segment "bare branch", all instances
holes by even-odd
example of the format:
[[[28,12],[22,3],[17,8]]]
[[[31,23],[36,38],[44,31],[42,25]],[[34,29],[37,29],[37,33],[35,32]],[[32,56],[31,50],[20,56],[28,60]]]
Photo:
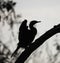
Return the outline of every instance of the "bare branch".
[[[60,24],[58,24],[58,25],[53,27],[53,28],[49,30],[37,39],[24,51],[22,53],[18,58],[15,63],[21,63],[19,62],[24,63],[26,59],[30,56],[30,54],[40,46],[48,39],[57,33],[60,33]]]

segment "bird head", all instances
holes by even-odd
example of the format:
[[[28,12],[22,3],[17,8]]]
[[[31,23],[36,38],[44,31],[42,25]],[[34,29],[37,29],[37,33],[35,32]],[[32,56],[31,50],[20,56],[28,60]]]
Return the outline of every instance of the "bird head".
[[[30,22],[29,27],[33,27],[33,25],[34,25],[41,22],[42,21],[38,21],[34,20]]]

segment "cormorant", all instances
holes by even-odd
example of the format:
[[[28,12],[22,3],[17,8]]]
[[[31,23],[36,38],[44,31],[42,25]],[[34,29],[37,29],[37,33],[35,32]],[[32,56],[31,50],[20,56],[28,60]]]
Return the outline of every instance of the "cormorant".
[[[36,20],[31,21],[29,25],[30,29],[29,31],[27,24],[27,20],[24,20],[21,25],[19,29],[19,37],[18,35],[19,42],[17,46],[17,48],[12,55],[15,55],[13,54],[17,53],[18,50],[21,46],[21,48],[25,48],[25,49],[31,44],[35,37],[37,33],[37,31],[35,27],[34,26],[35,24],[41,22],[39,21],[34,21]]]

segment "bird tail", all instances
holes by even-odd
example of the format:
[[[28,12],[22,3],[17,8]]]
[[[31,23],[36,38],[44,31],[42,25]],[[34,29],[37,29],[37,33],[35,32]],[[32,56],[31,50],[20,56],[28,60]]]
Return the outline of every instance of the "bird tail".
[[[14,56],[16,56],[17,52],[20,47],[17,47],[15,51],[12,53],[11,57]]]

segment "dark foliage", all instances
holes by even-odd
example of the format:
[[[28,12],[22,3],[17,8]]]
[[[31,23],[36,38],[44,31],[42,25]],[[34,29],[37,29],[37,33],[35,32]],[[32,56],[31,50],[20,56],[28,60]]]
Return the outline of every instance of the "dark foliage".
[[[13,6],[17,5],[16,4],[16,2],[10,1],[4,2],[6,1],[2,2],[4,3],[0,2],[0,9],[3,13],[4,12],[3,9],[4,8],[8,9],[6,10],[8,11],[13,10]]]

